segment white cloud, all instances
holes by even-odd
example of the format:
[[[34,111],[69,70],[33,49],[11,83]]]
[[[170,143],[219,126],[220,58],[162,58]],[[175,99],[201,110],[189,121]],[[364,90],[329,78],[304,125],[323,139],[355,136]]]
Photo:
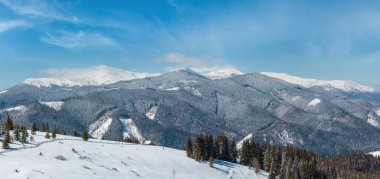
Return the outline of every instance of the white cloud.
[[[22,20],[14,20],[10,21],[6,21],[0,22],[0,33],[3,32],[7,31],[14,28],[22,27],[26,27],[30,26],[30,24]]]
[[[139,79],[151,76],[156,76],[160,74],[156,73],[135,72],[127,71],[117,68],[104,65],[100,65],[91,67],[83,68],[52,68],[39,71],[47,78],[51,78],[61,80],[68,80],[76,84],[86,84],[95,85],[104,84],[108,84],[123,80]]]
[[[121,48],[120,47],[114,40],[99,33],[87,33],[80,31],[77,33],[73,33],[63,31],[59,33],[54,35],[50,33],[47,33],[47,35],[41,38],[41,41],[47,44],[58,46],[64,48],[71,50],[77,50],[89,47],[106,46],[117,48]]]
[[[214,64],[219,60],[212,58],[209,57],[205,55],[201,56],[194,56],[186,55],[178,53],[169,53],[155,59],[156,62],[165,62],[173,64],[177,67],[182,67],[180,68],[187,67],[197,67],[204,66],[212,64]]]
[[[53,1],[47,1],[35,0],[31,1],[23,0],[0,0],[0,3],[12,10],[14,12],[20,15],[35,18],[35,17],[42,18],[58,20],[70,22],[76,22],[79,20],[76,16],[68,14],[67,11],[62,10],[65,9],[60,7],[59,8],[58,3],[53,3]]]

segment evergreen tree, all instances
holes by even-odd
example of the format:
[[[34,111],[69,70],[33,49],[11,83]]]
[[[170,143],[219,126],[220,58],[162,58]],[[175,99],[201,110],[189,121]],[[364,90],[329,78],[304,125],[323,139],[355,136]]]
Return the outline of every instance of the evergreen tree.
[[[194,158],[195,160],[200,162],[204,160],[203,155],[204,157],[204,142],[203,137],[199,135],[199,136],[196,137],[196,139],[194,147]]]
[[[228,140],[226,136],[224,135],[220,135],[219,137],[218,135],[217,141],[219,145],[219,148],[216,148],[216,152],[218,157],[218,159],[226,161],[230,161],[230,156]]]
[[[15,127],[14,128],[13,134],[14,136],[14,140],[18,141],[22,141],[20,139],[19,127],[17,126]]]
[[[209,159],[211,157],[215,157],[214,154],[214,145],[213,136],[211,134],[207,134],[206,136],[205,134],[204,141],[204,157],[205,159]]]
[[[293,160],[291,157],[287,159],[286,167],[285,176],[284,178],[286,179],[290,179],[294,178],[292,174],[292,168]]]
[[[7,117],[4,123],[5,130],[14,130],[13,120],[12,120],[10,116],[7,116]]]
[[[54,140],[56,137],[57,129],[53,129],[52,134],[51,138],[52,137]]]
[[[289,158],[288,155],[287,148],[286,148],[282,150],[282,157],[280,170],[280,174],[279,178],[284,178],[286,177],[286,173],[287,167],[288,162],[287,162]]]
[[[64,129],[62,129],[61,133],[62,135],[66,135],[66,130]]]
[[[30,142],[34,142],[34,138],[33,135],[30,135],[29,140]]]
[[[294,179],[299,179],[299,175],[298,171],[299,169],[298,164],[299,166],[299,160],[298,156],[295,156],[295,158],[292,165],[291,171],[291,175],[292,175]]]
[[[244,140],[242,144],[241,150],[240,161],[241,164],[247,166],[249,166],[252,159],[250,149],[250,140]]]
[[[235,139],[233,139],[230,146],[230,151],[229,149],[230,153],[230,162],[235,163],[236,163],[236,160],[238,156],[237,146],[236,146],[237,144],[235,143],[237,143]]]
[[[9,149],[10,136],[9,129],[6,129],[5,134],[5,136],[2,142],[2,148],[5,149]]]
[[[35,123],[33,121],[31,128],[31,134],[34,135],[36,134],[36,132],[38,129]]]
[[[73,130],[72,132],[72,136],[77,137],[78,135],[76,130]]]
[[[49,133],[49,131],[47,131],[45,137],[46,139],[50,139],[51,137]]]
[[[193,158],[193,146],[192,142],[191,137],[189,137],[187,143],[185,144],[185,148],[187,156],[187,157],[192,158]]]
[[[263,166],[265,171],[268,172],[269,172],[270,168],[271,168],[272,158],[272,146],[270,145],[268,145],[265,151],[264,156]]]
[[[277,151],[277,149],[273,149],[271,153],[272,153],[272,158],[271,165],[268,178],[270,179],[274,179],[279,175],[280,171],[280,162],[279,155]]]
[[[86,131],[82,133],[82,140],[87,141],[88,141],[89,137],[87,131]]]
[[[26,128],[22,128],[21,142],[21,143],[25,144],[23,143],[26,143],[27,136],[27,132]]]

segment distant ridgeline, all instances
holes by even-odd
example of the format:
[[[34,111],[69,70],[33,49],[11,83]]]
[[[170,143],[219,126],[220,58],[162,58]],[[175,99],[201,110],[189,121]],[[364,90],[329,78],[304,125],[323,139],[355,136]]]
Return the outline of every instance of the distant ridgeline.
[[[184,147],[188,157],[200,162],[205,161],[209,162],[210,167],[213,167],[215,159],[227,161],[235,163],[238,161],[243,165],[248,166],[256,172],[263,170],[269,173],[269,179],[274,179],[277,177],[281,179],[293,179],[297,178],[306,179],[312,179],[316,178],[327,179],[334,178],[351,179],[371,179],[380,178],[380,157],[376,157],[372,155],[361,153],[348,153],[330,157],[323,157],[313,152],[292,147],[279,147],[265,143],[256,142],[253,138],[241,141],[241,146],[237,145],[235,140],[229,141],[225,135],[221,135],[214,139],[213,136],[209,135],[198,135],[195,139],[194,145],[191,138],[188,139]]]

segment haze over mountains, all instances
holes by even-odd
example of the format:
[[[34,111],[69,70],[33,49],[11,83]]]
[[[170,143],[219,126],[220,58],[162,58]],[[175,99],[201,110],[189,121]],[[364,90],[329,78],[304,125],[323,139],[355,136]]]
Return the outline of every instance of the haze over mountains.
[[[202,133],[224,133],[233,138],[241,139],[250,134],[257,140],[283,146],[290,145],[312,150],[324,155],[330,155],[355,150],[367,152],[380,150],[380,94],[370,87],[348,81],[325,81],[296,77],[285,74],[269,73],[257,73],[245,74],[231,67],[214,71],[202,71],[196,72],[190,69],[175,71],[163,74],[131,73],[121,76],[116,73],[100,73],[92,78],[70,80],[60,79],[27,79],[22,83],[0,93],[0,114],[2,118],[9,115],[18,123],[29,125],[34,121],[38,124],[47,123],[51,126],[64,126],[68,131],[73,130],[81,131],[88,130],[93,137],[103,139],[120,140],[127,136],[133,136],[143,143],[153,143],[182,149],[185,138]]]

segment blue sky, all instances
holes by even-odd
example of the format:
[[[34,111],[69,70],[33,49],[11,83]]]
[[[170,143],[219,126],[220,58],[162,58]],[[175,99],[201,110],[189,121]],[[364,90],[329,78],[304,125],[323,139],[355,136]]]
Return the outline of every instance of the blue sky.
[[[87,68],[98,65],[105,65],[131,71],[142,72],[164,72],[177,67],[194,66],[200,67],[233,66],[244,72],[258,72],[262,71],[283,72],[308,78],[353,80],[380,89],[380,3],[376,1],[282,1],[254,1],[192,0],[188,1],[178,0],[118,0],[48,1],[36,0],[30,1],[0,0],[0,89],[7,88],[29,77],[45,77],[44,71],[58,68]]]

